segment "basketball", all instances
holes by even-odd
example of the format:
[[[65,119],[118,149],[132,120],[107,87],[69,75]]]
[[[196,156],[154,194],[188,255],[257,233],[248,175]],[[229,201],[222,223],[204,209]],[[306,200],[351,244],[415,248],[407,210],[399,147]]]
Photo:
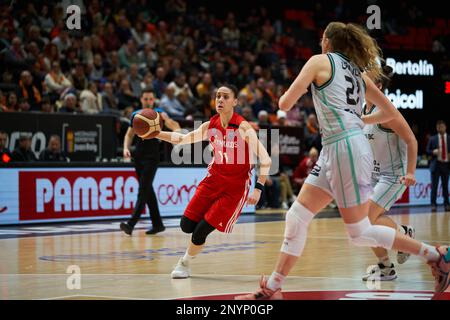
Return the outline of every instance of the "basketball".
[[[133,121],[133,128],[135,132],[140,138],[145,139],[150,139],[155,137],[162,130],[163,124],[163,120],[160,114],[152,109],[147,108],[142,110],[134,116]]]

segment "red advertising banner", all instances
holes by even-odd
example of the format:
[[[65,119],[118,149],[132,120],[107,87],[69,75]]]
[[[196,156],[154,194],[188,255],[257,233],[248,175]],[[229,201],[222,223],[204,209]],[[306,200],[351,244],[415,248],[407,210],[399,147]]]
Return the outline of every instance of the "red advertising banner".
[[[84,218],[104,216],[126,215],[130,214],[137,198],[138,184],[134,171],[19,171],[19,205],[20,221],[71,218]]]

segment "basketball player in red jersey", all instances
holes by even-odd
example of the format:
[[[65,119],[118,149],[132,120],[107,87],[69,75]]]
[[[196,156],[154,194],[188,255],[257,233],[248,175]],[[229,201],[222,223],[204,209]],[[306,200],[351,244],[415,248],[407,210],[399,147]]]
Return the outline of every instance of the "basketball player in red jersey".
[[[205,243],[207,236],[216,229],[221,232],[230,233],[240,214],[245,202],[250,205],[254,205],[258,202],[271,165],[271,159],[252,127],[244,118],[234,112],[234,108],[237,104],[237,88],[231,85],[224,85],[217,90],[215,102],[217,114],[194,131],[184,134],[176,132],[161,132],[156,138],[175,144],[190,144],[208,139],[213,149],[213,159],[209,166],[207,175],[200,183],[193,198],[189,203],[180,222],[181,231],[192,235],[188,248],[184,256],[179,261],[171,275],[173,279],[188,278],[191,272],[189,265],[190,260],[199,254]],[[253,165],[253,155],[257,156],[260,162],[260,173],[253,193],[249,196],[251,172]]]

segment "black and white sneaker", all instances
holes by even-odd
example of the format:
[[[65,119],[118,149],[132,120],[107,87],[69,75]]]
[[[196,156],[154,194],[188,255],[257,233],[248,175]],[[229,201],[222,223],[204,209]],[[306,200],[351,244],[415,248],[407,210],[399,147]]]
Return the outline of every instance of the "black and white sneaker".
[[[389,267],[384,266],[384,264],[380,263],[377,265],[373,265],[368,267],[368,271],[366,275],[362,277],[363,282],[364,281],[391,281],[397,278],[397,275],[393,264]]]
[[[397,254],[397,261],[399,264],[403,264],[404,263],[409,259],[410,255],[409,253],[400,252],[400,250]],[[405,231],[405,234],[410,237],[410,238],[415,239],[415,230],[412,226],[406,225],[402,225],[402,227]]]

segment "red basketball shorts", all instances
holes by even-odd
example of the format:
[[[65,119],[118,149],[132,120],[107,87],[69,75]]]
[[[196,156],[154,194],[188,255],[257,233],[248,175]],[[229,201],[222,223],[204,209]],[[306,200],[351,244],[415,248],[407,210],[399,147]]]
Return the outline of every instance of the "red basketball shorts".
[[[221,176],[215,175],[209,175],[201,181],[193,197],[185,210],[184,215],[192,221],[199,222],[203,219],[218,230],[226,233],[230,233],[239,216],[246,201],[250,187],[250,178],[235,180],[227,179]]]

